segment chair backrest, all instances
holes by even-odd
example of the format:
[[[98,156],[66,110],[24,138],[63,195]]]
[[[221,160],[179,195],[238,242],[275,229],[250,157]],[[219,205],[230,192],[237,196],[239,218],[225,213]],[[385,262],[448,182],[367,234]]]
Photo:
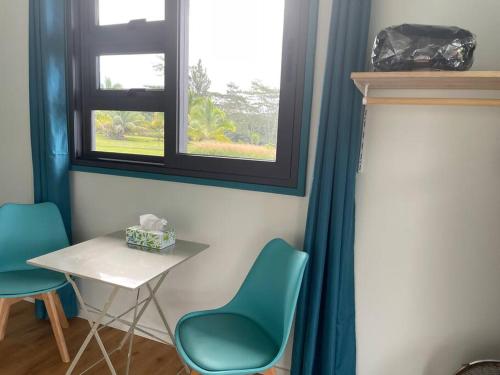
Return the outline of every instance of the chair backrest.
[[[252,319],[258,323],[271,335],[274,340],[283,350],[288,339],[305,268],[308,258],[307,253],[295,249],[281,239],[275,239],[268,243],[261,252],[234,299],[222,309],[231,312],[237,312]]]
[[[52,203],[43,203],[34,205],[12,204],[7,204],[0,207],[0,272],[31,269],[34,268],[26,264],[27,260],[68,246],[69,242],[61,216],[57,206]]]

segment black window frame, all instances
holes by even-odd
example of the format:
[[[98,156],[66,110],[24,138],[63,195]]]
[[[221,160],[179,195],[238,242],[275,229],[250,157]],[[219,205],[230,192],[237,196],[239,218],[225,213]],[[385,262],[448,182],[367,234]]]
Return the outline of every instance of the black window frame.
[[[70,144],[72,165],[94,167],[179,176],[290,188],[297,188],[301,183],[301,136],[307,136],[303,132],[304,93],[309,25],[309,1],[299,0],[285,0],[285,15],[276,162],[185,154],[179,152],[180,123],[182,104],[181,43],[184,37],[182,30],[185,26],[182,15],[186,13],[183,5],[187,0],[165,0],[165,21],[134,21],[127,24],[98,26],[97,6],[98,0],[71,0],[68,7],[70,36],[68,40],[68,86],[70,97]],[[92,151],[91,110],[118,110],[164,112],[165,126],[165,151],[163,157],[112,153]],[[165,81],[164,90],[98,90],[98,55],[129,53],[165,53]]]

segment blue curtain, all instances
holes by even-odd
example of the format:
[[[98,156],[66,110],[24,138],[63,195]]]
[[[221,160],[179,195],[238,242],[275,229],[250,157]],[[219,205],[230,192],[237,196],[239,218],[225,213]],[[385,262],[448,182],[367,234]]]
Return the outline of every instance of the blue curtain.
[[[364,71],[371,0],[333,0],[327,59],[314,178],[309,207],[304,248],[310,256],[297,311],[292,366],[292,375],[356,375],[356,358],[354,269],[355,181],[360,149],[362,129],[362,113],[361,98],[350,78],[351,71]]]
[[[66,79],[66,49],[65,0],[30,0],[29,7],[29,52],[30,116],[35,202],[53,202],[58,205],[63,218],[68,236],[71,237],[71,219],[69,185],[69,170],[70,164],[68,148],[68,136],[67,127],[68,121]],[[74,317],[78,314],[76,299],[71,287],[67,286],[58,291],[67,317]],[[46,312],[42,302],[37,302],[36,313],[38,318],[46,318]]]

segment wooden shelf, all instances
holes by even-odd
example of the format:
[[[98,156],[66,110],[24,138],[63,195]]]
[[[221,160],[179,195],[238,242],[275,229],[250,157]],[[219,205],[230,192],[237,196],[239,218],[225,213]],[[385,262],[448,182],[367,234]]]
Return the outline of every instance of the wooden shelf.
[[[460,89],[483,90],[500,90],[500,71],[468,71],[464,72],[432,71],[419,71],[415,72],[366,72],[352,73],[351,77],[360,91],[364,93],[365,86],[369,85],[370,89]]]
[[[400,104],[433,105],[492,106],[500,106],[500,99],[487,99],[475,98],[471,99],[463,98],[410,98],[404,97],[398,98],[370,97],[368,94],[369,90],[376,89],[425,89],[456,90],[500,90],[500,71],[472,71],[460,72],[438,71],[416,71],[412,72],[362,72],[352,73],[351,77],[359,90],[365,95],[364,104]]]

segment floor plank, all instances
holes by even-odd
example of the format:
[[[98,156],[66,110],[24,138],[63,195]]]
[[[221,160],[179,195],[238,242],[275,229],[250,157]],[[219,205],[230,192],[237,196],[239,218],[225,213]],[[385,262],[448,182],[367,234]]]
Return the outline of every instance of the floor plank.
[[[34,305],[27,302],[21,302],[12,306],[10,313],[5,339],[0,344],[0,375],[55,375],[64,374],[69,364],[62,364],[49,321],[39,321],[34,316]],[[131,374],[164,375],[175,375],[183,367],[174,348],[151,340],[136,336],[134,340]],[[76,318],[70,321],[70,327],[63,330],[72,360],[89,331],[88,321]],[[84,354],[74,374],[79,373],[101,357],[97,344],[93,340],[88,350]],[[107,328],[100,331],[101,337],[108,350],[117,346],[123,336],[124,332],[111,328]],[[111,358],[118,374],[123,374],[126,363],[127,347],[121,352],[115,353]],[[104,361],[86,374],[93,375],[110,374]]]

